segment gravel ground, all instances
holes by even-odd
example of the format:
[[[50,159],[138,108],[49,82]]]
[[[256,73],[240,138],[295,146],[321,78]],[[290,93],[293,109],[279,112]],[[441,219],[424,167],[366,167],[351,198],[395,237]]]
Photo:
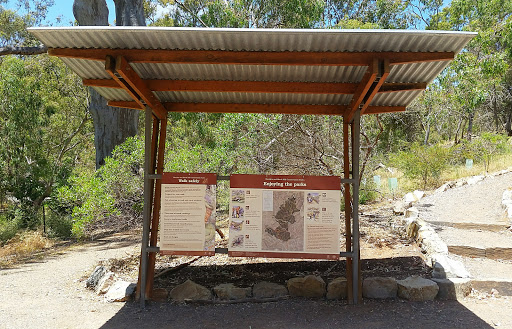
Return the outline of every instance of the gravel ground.
[[[150,303],[146,309],[140,309],[138,303],[104,303],[102,298],[85,289],[83,280],[99,262],[113,264],[121,268],[135,259],[140,246],[133,234],[115,236],[69,248],[44,259],[21,265],[13,269],[0,269],[0,328],[228,328],[442,328],[512,328],[511,299],[504,297],[485,295],[475,295],[462,301],[438,301],[419,303],[391,300],[387,301],[365,300],[363,304],[355,306],[347,305],[345,301],[332,302],[323,300],[291,299],[277,302],[228,304],[188,305],[169,303]],[[508,174],[499,179],[485,181],[476,185],[448,191],[441,195],[428,196],[423,203],[433,217],[440,210],[428,206],[436,202],[434,198],[444,199],[447,203],[445,210],[453,214],[454,220],[464,220],[471,216],[485,221],[491,217],[496,218],[502,211],[498,202],[494,208],[496,212],[489,215],[482,206],[501,199],[503,189],[512,185],[512,174]],[[384,217],[369,213],[363,223],[363,255],[368,261],[366,271],[400,271],[393,262],[402,257],[415,260],[418,253],[417,248],[388,230],[393,224]],[[328,272],[342,272],[341,263]],[[258,266],[268,272],[267,265],[253,265],[249,263],[248,268]],[[451,210],[460,205],[468,205],[460,212]],[[420,261],[412,264],[419,270],[423,267]],[[284,262],[282,268],[291,267]],[[391,259],[391,263],[385,263],[386,258]],[[113,258],[117,261],[106,261]]]
[[[512,187],[512,173],[508,173],[500,176],[493,177],[489,177],[473,185],[466,185],[457,188],[453,188],[441,193],[435,193],[422,199],[417,206],[420,210],[420,215],[424,220],[434,222],[438,221],[445,222],[459,223],[464,222],[488,224],[504,224],[504,210],[501,204],[502,194],[508,188]]]

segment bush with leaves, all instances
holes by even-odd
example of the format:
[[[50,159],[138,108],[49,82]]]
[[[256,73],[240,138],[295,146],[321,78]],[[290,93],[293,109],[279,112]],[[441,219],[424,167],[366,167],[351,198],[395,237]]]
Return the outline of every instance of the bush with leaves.
[[[412,179],[420,181],[424,188],[437,184],[443,171],[448,167],[448,161],[450,154],[450,149],[439,145],[433,145],[431,146],[414,143],[408,151],[402,151],[396,154],[391,157],[391,162],[403,171],[405,176]]]
[[[14,220],[7,218],[6,214],[0,214],[0,246],[1,246],[6,242],[11,239],[15,236],[18,230],[18,223]]]
[[[97,171],[87,168],[77,169],[69,181],[70,185],[60,188],[53,207],[61,209],[62,214],[69,213],[72,220],[72,233],[74,237],[81,238],[92,235],[96,229],[118,230],[133,225],[141,216],[143,197],[143,174],[142,170],[143,164],[143,142],[137,137],[129,139],[123,144],[115,148],[111,157],[105,158],[105,165]]]
[[[485,132],[479,136],[474,138],[470,141],[466,140],[454,146],[453,151],[452,164],[457,165],[463,163],[467,159],[473,159],[475,163],[483,163],[485,172],[489,171],[489,166],[493,158],[498,155],[511,152],[511,147],[508,141],[508,137],[504,135]]]

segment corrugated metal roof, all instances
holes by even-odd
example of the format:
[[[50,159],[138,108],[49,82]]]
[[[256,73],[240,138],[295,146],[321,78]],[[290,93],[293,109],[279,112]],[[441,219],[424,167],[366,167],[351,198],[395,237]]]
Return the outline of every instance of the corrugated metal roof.
[[[91,48],[136,49],[203,50],[247,51],[334,52],[458,52],[477,34],[468,32],[393,30],[371,30],[243,29],[168,28],[152,27],[75,27],[49,28],[32,28],[28,30],[50,48]],[[268,65],[188,64],[132,63],[133,69],[144,79],[256,81],[313,82],[359,82],[366,71],[366,66],[316,66]],[[154,92],[162,102],[297,104],[314,104],[345,105],[350,102],[351,95],[200,92]],[[430,82],[448,65],[447,61],[393,65],[386,81],[403,83]],[[63,58],[64,62],[83,79],[110,79],[102,62],[71,58]],[[403,91],[376,95],[371,104],[378,106],[408,106],[422,91]],[[132,100],[124,90],[94,87],[101,95],[110,100]]]
[[[390,30],[350,30],[328,29],[239,29],[219,28],[215,29],[195,28],[149,27],[66,27],[62,28],[36,27],[28,30],[50,48],[109,48],[132,49],[161,49],[251,51],[327,51],[331,52],[390,51],[420,52],[425,51],[431,52],[460,51],[475,34],[467,32],[434,31]]]

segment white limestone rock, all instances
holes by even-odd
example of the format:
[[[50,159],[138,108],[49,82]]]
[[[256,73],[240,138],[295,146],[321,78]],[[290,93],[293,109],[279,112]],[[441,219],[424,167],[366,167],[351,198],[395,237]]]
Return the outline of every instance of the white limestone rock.
[[[327,286],[327,291],[326,298],[330,300],[339,299],[347,299],[347,282],[346,278],[342,277],[338,277],[329,282]]]
[[[121,302],[128,301],[134,293],[136,288],[136,284],[125,281],[120,280],[115,282],[108,291],[105,296],[105,300],[109,302]]]
[[[320,276],[309,275],[304,277],[296,277],[288,280],[287,285],[288,291],[291,296],[296,296],[317,298],[325,296],[326,290],[326,283]]]
[[[288,294],[287,288],[283,285],[264,281],[258,283],[253,286],[252,293],[255,298],[273,298],[285,296]]]
[[[396,298],[397,294],[397,282],[395,278],[389,277],[372,277],[364,279],[363,284],[363,297],[368,298],[385,299],[392,298]]]
[[[222,300],[236,300],[245,299],[251,297],[252,288],[243,288],[237,287],[231,283],[226,283],[224,284],[220,284],[214,287],[213,290],[217,297]]]
[[[405,299],[412,301],[427,301],[435,299],[437,295],[439,290],[439,286],[434,281],[417,276],[413,276],[402,280],[397,280],[398,290],[398,296]]]
[[[189,300],[193,301],[198,300],[212,300],[212,294],[209,289],[190,280],[188,280],[183,283],[177,286],[171,290],[170,295],[171,299],[179,302]]]
[[[406,219],[415,219],[419,217],[419,209],[415,207],[411,207],[406,210],[404,215]]]
[[[434,278],[440,279],[453,278],[469,278],[470,274],[465,268],[462,262],[451,258],[445,254],[432,254],[432,265],[433,269],[432,276]]]
[[[472,287],[470,279],[459,278],[439,279],[434,278],[432,281],[436,282],[439,287],[439,291],[436,299],[445,300],[461,300],[468,296],[471,292]]]

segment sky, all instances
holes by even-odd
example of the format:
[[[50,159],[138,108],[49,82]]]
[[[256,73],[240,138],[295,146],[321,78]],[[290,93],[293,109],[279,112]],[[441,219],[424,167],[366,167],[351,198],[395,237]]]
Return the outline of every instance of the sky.
[[[50,7],[47,17],[47,21],[56,26],[69,26],[73,24],[74,18],[72,8],[73,4],[73,0],[54,0],[54,5]],[[114,25],[115,17],[115,8],[113,0],[106,0],[109,11],[109,20],[110,24]],[[9,0],[7,4],[3,6],[9,9],[16,10],[16,0]],[[61,17],[61,23],[56,23],[59,16]]]
[[[73,0],[54,0],[54,5],[50,7],[47,17],[47,21],[54,26],[72,26],[74,19],[72,8]],[[109,9],[109,24],[114,25],[115,18],[115,6],[113,0],[106,0],[107,5]],[[16,10],[16,0],[8,0],[7,4],[3,6],[9,9]],[[444,6],[448,5],[451,0],[444,0]],[[60,23],[57,23],[57,17],[61,17]]]

